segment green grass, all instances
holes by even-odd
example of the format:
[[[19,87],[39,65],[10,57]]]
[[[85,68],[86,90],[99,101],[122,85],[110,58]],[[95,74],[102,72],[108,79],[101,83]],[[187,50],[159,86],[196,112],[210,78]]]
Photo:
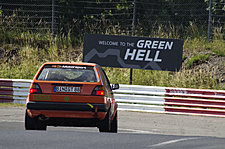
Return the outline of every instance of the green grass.
[[[25,107],[25,104],[21,104],[9,103],[0,103],[0,107]]]
[[[187,63],[187,67],[190,68],[194,66],[195,65],[203,63],[208,61],[210,56],[209,54],[197,54],[199,55],[195,55],[188,60]]]
[[[212,73],[211,68],[207,68],[203,70],[193,69],[183,69],[179,72],[158,71],[144,70],[136,70],[138,69],[133,70],[133,84],[139,85],[158,86],[172,87],[191,88],[198,88],[219,89],[225,89],[225,85],[221,87],[218,83],[218,82],[217,78],[212,75],[214,71]],[[106,72],[109,77],[111,83],[114,83],[129,84],[129,74],[130,70],[128,69],[114,68],[105,68]]]
[[[212,51],[215,55],[224,57],[225,55],[225,46],[224,41],[219,40],[215,40],[212,42],[208,42],[205,44],[205,48],[208,50]]]
[[[225,57],[225,49],[219,48],[221,49],[214,49],[212,50],[216,55]]]
[[[74,37],[69,33],[66,35],[57,35],[56,37],[52,38],[50,33],[39,33],[15,31],[10,31],[0,27],[0,78],[25,79],[32,79],[38,69],[44,62],[53,61],[82,61],[82,41],[79,39]],[[224,40],[216,40],[212,42],[200,37],[200,33],[199,32],[197,38],[187,38],[184,40],[183,61],[181,72],[156,71],[146,70],[133,70],[133,84],[140,85],[163,86],[197,88],[220,89],[225,89],[225,86],[220,75],[218,75],[220,70],[224,69],[224,64],[217,65],[213,67],[208,66],[208,61],[214,59],[215,56],[224,57],[225,45]],[[116,68],[104,68],[111,82],[112,83],[129,84],[130,74],[130,69]],[[153,35],[148,35],[152,37],[169,38],[173,38],[174,35],[166,34],[160,29],[157,34],[157,30]],[[190,31],[197,31],[193,27]],[[202,68],[197,66],[201,66],[205,64]]]

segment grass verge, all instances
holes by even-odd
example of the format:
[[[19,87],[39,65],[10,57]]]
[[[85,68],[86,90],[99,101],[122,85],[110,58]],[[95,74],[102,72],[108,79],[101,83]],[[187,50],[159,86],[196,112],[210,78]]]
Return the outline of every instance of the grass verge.
[[[21,104],[9,103],[0,103],[0,107],[25,107],[25,104]]]

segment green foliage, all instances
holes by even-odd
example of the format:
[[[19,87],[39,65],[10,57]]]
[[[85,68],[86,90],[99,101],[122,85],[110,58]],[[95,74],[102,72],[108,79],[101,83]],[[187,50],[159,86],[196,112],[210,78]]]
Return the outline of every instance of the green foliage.
[[[194,66],[195,65],[200,64],[206,62],[209,58],[210,55],[208,54],[198,54],[200,55],[196,55],[190,58],[187,63],[187,67],[190,68]]]
[[[189,88],[199,88],[220,89],[225,89],[225,86],[220,86],[216,77],[212,75],[217,73],[213,71],[208,67],[204,70],[192,69],[188,70],[184,68],[179,72],[158,71],[144,70],[134,70],[133,73],[133,84],[140,85],[159,86]],[[129,84],[129,75],[130,71],[129,69],[113,68],[104,68],[108,76],[111,83]]]
[[[81,51],[81,47],[73,47],[72,40],[69,35],[52,38],[50,33],[46,34],[26,32],[16,32],[8,31],[4,32],[0,30],[0,35],[7,35],[1,40],[4,40],[2,46],[0,43],[0,78],[9,78],[32,79],[40,66],[45,62],[50,61],[80,61],[82,52]],[[14,34],[16,36],[10,36]]]
[[[209,44],[210,48],[214,53],[215,54],[218,56],[223,56],[224,58],[225,54],[225,44],[219,41],[220,40],[217,40],[213,41],[213,42]]]
[[[4,28],[0,28],[0,78],[25,79],[32,79],[38,69],[44,62],[51,61],[82,61],[82,38],[73,36],[72,36],[70,31],[66,34],[62,32],[61,34],[57,35],[53,38],[50,33],[24,31],[16,30],[8,30]],[[218,74],[217,69],[224,69],[224,64],[221,68],[213,67],[199,67],[202,63],[206,64],[212,57],[219,56],[223,58],[225,46],[224,40],[216,40],[212,42],[207,41],[206,39],[202,37],[202,32],[194,34],[197,30],[197,26],[193,25],[189,30],[192,31],[196,38],[186,38],[184,41],[183,67],[180,72],[157,71],[143,70],[133,70],[133,84],[141,85],[164,86],[198,88],[225,89],[224,85],[221,78],[216,76]],[[130,69],[114,68],[104,68],[111,82],[112,83],[129,84],[130,74]],[[163,38],[178,38],[179,34],[171,24],[170,32],[169,34],[162,28],[160,28],[147,36]],[[119,26],[110,26],[103,32],[99,31],[100,33],[119,34],[123,34],[123,30]],[[92,29],[95,24],[89,28]],[[141,32],[139,36],[142,36]]]
[[[225,50],[221,48],[220,49],[216,49],[212,50],[216,55],[221,56],[225,56]]]
[[[0,103],[0,107],[25,107],[25,104],[21,104],[9,103]]]

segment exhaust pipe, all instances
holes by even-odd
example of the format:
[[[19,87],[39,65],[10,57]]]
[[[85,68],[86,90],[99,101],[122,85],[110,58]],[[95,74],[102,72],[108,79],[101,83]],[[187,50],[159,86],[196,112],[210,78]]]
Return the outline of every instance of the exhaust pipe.
[[[49,119],[50,118],[43,116],[45,115],[39,115],[38,118],[38,120],[45,121]]]

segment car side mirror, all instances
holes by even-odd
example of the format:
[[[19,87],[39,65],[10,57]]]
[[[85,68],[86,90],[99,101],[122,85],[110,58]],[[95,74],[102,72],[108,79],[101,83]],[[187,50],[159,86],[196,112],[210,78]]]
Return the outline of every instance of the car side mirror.
[[[112,91],[113,90],[119,89],[119,84],[112,84],[111,87]]]

